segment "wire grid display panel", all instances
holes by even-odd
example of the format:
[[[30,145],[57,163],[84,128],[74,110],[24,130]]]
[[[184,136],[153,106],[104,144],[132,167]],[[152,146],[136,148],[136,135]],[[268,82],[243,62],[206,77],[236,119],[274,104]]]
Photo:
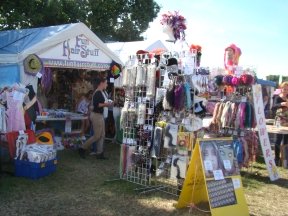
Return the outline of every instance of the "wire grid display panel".
[[[153,135],[154,121],[153,115],[154,111],[154,98],[146,97],[146,87],[142,86],[137,87],[133,87],[133,95],[129,104],[135,107],[137,111],[140,106],[145,106],[145,112],[141,121],[139,121],[139,115],[135,117],[129,115],[129,111],[124,125],[123,136],[123,145],[121,148],[121,157],[123,161],[124,158],[125,164],[123,169],[123,162],[122,165],[120,176],[124,180],[145,186],[149,186],[151,178],[151,164],[150,151],[151,143]],[[136,112],[139,114],[139,111]]]
[[[156,168],[155,177],[155,185],[159,186],[158,189],[159,190],[169,194],[177,196],[180,195],[180,194],[184,180],[183,178],[172,177],[171,175],[173,163],[173,152],[176,150],[169,149],[171,150],[165,149],[167,156],[155,159]],[[176,169],[177,171],[177,166]]]
[[[158,185],[158,190],[176,196],[180,195],[185,178],[186,173],[189,161],[191,155],[191,151],[187,151],[184,155],[180,154],[176,148],[176,147],[165,148],[161,145],[160,153],[160,157],[152,159],[152,166],[156,168],[153,173],[155,174],[155,178],[153,178],[153,184]],[[173,77],[172,75],[173,80],[179,79],[190,84],[193,87],[192,74],[187,75],[183,74]],[[160,81],[159,83],[161,87],[163,86],[164,76],[167,72],[164,67],[164,69],[160,69]],[[195,66],[196,64],[196,56],[191,54],[192,65]],[[197,74],[195,68],[193,68],[193,74]],[[195,94],[194,88],[193,90],[192,93]],[[172,112],[171,115],[177,115]],[[163,138],[161,142],[164,142]]]
[[[153,158],[152,162],[152,166],[154,169],[152,181],[153,180],[152,184],[158,186],[158,190],[175,196],[179,196],[181,192],[183,183],[185,178],[187,167],[190,158],[191,152],[186,150],[185,154],[179,154],[177,147],[172,147],[166,148],[161,144],[160,152],[160,156],[156,158]]]

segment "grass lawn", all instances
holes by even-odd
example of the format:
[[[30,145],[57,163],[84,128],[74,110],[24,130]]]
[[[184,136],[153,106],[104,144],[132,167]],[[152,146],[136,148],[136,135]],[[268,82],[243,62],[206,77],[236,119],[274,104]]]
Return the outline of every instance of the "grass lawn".
[[[133,190],[140,186],[124,181],[118,181],[119,152],[120,150],[119,145],[109,143],[106,148],[109,160],[101,161],[90,155],[84,160],[79,157],[76,151],[69,150],[65,150],[58,152],[59,159],[56,172],[49,176],[38,180],[32,180],[4,175],[0,179],[0,216],[21,215],[47,215],[52,216],[59,215],[82,215],[80,216],[99,215],[111,216],[118,215],[150,215],[174,215],[210,215],[209,213],[205,213],[195,210],[190,214],[188,208],[179,210],[174,208],[173,204],[177,202],[177,198],[173,196],[159,192],[154,192],[143,194],[139,194]],[[250,215],[275,215],[279,216],[284,215],[288,215],[287,207],[288,181],[288,171],[280,167],[281,179],[275,182],[270,182],[264,163],[255,163],[252,171],[242,171],[242,177],[245,193]],[[105,181],[115,179],[115,181]]]

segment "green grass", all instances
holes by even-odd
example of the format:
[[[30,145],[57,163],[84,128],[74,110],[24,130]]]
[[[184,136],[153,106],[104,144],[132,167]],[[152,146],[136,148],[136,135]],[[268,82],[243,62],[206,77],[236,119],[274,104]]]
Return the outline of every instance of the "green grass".
[[[194,210],[192,214],[189,214],[188,209],[176,209],[172,206],[177,202],[177,197],[160,192],[154,192],[143,194],[139,194],[134,190],[141,186],[118,179],[119,155],[120,150],[119,145],[109,143],[106,148],[109,160],[101,161],[90,155],[84,160],[79,157],[76,151],[66,150],[58,152],[59,159],[56,172],[49,176],[38,180],[33,180],[5,175],[0,178],[0,216],[21,215],[62,215],[88,215],[102,215],[106,216],[129,215],[177,215],[196,215],[203,216],[209,214]],[[284,207],[287,206],[288,179],[287,170],[280,168],[281,179],[275,182],[270,182],[264,163],[255,163],[252,169],[244,169],[241,173],[248,207],[251,215],[288,215]]]

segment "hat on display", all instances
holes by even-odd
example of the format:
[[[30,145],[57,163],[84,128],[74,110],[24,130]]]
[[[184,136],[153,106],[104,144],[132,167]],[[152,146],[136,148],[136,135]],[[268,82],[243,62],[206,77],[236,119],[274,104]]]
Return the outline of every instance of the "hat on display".
[[[24,69],[25,73],[32,75],[35,75],[43,69],[43,64],[40,58],[35,54],[30,54],[25,58],[23,62],[24,66]]]
[[[149,53],[148,51],[142,50],[138,50],[136,53],[138,60],[142,60],[146,58],[147,58],[147,57]]]
[[[39,144],[43,144],[52,145],[54,144],[53,137],[51,133],[47,131],[43,131],[45,132],[42,132],[36,135],[36,142]]]
[[[218,86],[224,85],[223,84],[223,75],[218,75],[214,77],[215,84]]]

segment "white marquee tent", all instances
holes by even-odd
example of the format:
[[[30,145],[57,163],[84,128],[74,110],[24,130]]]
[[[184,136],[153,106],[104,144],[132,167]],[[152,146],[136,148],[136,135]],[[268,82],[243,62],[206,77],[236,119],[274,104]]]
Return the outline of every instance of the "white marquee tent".
[[[101,70],[105,70],[109,69],[111,62],[114,61],[120,64],[123,64],[119,57],[115,54],[83,23],[75,23],[73,24],[69,24],[38,28],[24,29],[5,31],[0,31],[0,87],[6,85],[12,84],[16,82],[20,82],[25,85],[31,83],[36,90],[37,79],[33,76],[24,73],[23,60],[30,54],[36,54],[42,60],[44,67],[71,68]]]

